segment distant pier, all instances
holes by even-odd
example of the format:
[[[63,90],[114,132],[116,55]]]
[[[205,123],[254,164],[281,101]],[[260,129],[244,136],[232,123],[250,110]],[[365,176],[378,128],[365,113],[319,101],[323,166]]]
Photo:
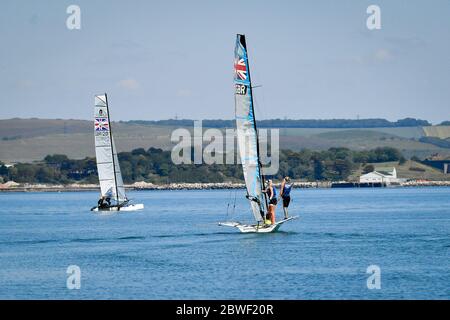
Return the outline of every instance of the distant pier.
[[[386,187],[387,185],[386,183],[382,182],[335,182],[331,183],[331,188],[375,188]]]

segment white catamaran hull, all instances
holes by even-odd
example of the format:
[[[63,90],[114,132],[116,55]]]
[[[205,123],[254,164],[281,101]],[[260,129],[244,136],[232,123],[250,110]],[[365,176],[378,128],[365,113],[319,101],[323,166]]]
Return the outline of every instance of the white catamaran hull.
[[[282,224],[288,221],[299,218],[297,217],[299,216],[294,216],[279,221],[274,224],[270,225],[256,225],[242,224],[238,222],[223,222],[218,224],[221,226],[225,226],[234,227],[238,228],[241,233],[268,233],[275,232],[280,228]]]
[[[120,209],[116,206],[114,206],[106,208],[101,208],[95,207],[95,208],[91,210],[95,212],[112,211],[136,211],[144,209],[144,204],[128,204],[130,205],[121,206]]]

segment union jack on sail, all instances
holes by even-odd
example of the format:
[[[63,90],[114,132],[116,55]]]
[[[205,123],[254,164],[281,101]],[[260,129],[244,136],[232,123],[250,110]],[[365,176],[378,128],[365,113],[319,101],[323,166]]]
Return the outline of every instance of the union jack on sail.
[[[248,79],[247,78],[247,70],[246,65],[244,59],[240,58],[241,59],[236,59],[234,67],[235,67],[235,72],[239,79],[244,80]]]
[[[95,131],[109,131],[109,124],[107,118],[95,118],[94,127],[95,125]]]

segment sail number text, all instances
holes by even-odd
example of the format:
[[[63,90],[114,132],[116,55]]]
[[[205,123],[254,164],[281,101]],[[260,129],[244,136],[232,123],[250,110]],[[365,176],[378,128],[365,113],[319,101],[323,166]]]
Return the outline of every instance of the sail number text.
[[[235,84],[235,89],[236,89],[235,93],[239,95],[246,95],[247,93],[247,86],[242,84]]]

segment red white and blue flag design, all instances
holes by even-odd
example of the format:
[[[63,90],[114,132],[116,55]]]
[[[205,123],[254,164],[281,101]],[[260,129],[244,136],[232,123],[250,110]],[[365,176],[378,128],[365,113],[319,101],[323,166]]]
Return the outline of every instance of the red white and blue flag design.
[[[95,131],[109,131],[109,124],[107,118],[95,118],[94,127],[95,125]]]
[[[247,78],[247,70],[245,62],[245,60],[241,58],[240,59],[236,59],[234,66],[237,77],[242,80],[246,80]]]

